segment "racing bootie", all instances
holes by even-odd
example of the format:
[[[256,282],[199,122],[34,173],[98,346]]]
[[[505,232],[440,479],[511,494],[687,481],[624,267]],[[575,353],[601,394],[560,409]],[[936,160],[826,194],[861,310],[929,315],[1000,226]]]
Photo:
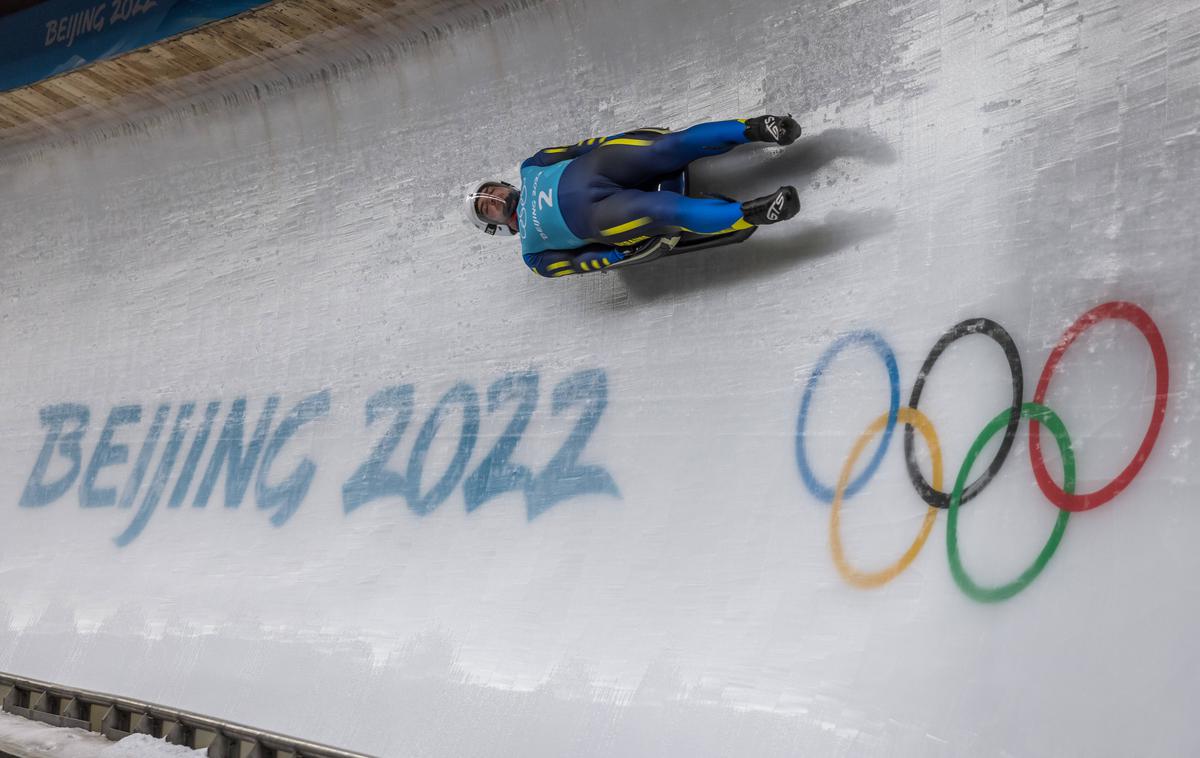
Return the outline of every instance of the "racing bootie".
[[[790,115],[784,116],[764,115],[745,120],[745,135],[750,141],[771,142],[784,146],[792,144],[801,135],[801,126]]]
[[[792,218],[798,213],[800,206],[797,190],[792,186],[784,186],[772,194],[745,202],[741,204],[742,215],[746,222],[758,226],[774,223]]]

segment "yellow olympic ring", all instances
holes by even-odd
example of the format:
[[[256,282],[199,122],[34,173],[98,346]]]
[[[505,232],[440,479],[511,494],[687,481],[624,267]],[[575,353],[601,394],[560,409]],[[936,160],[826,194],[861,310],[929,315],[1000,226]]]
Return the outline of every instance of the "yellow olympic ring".
[[[855,463],[868,443],[888,425],[889,413],[885,413],[867,427],[856,442],[841,471],[832,503],[830,526],[830,540],[834,563],[842,577],[850,584],[864,589],[879,587],[889,582],[905,570],[921,550],[931,531],[938,512],[937,508],[929,506],[921,528],[915,540],[897,562],[879,571],[865,572],[852,567],[845,556],[840,536],[840,510],[843,497]],[[942,459],[939,442],[932,423],[923,413],[913,408],[899,408],[897,414],[897,421],[915,427],[925,440],[930,451],[932,462],[932,487],[939,492],[942,487]]]

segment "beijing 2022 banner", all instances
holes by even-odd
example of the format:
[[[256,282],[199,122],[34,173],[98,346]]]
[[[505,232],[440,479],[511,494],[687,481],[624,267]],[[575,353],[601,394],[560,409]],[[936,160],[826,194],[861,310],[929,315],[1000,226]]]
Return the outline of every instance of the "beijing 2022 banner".
[[[90,63],[119,55],[213,21],[217,21],[266,4],[268,0],[49,0],[0,18],[0,92],[21,87]]]

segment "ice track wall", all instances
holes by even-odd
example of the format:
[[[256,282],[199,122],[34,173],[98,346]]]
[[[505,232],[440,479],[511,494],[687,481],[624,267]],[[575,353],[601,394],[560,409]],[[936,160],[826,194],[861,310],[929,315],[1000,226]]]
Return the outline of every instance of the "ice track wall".
[[[710,2],[521,3],[402,45],[370,36],[323,72],[275,75],[133,122],[0,156],[0,325],[5,357],[0,379],[0,670],[134,696],[382,755],[977,755],[1183,755],[1200,751],[1193,718],[1200,674],[1196,478],[1200,148],[1200,8],[1193,2]],[[744,198],[795,182],[805,205],[799,221],[764,230],[748,244],[623,273],[540,280],[524,269],[512,241],[478,236],[458,219],[460,189],[481,176],[509,177],[533,149],[642,125],[680,126],[767,111],[796,113],[808,136],[789,150],[747,147],[697,169],[705,187]]]

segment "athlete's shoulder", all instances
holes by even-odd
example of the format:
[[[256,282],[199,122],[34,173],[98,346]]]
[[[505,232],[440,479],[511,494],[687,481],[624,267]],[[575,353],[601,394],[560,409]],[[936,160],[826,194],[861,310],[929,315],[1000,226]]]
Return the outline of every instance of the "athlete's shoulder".
[[[563,161],[572,157],[570,148],[554,147],[542,149],[532,156],[526,159],[522,164],[522,169],[529,167],[546,167]]]

